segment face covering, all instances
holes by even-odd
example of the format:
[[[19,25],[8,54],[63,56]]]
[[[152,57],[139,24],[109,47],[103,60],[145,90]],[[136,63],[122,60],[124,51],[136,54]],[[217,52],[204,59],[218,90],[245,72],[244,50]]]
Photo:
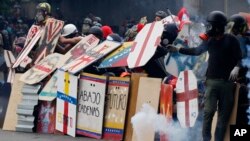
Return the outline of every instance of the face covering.
[[[82,27],[82,33],[84,34],[88,34],[90,27],[90,25],[88,24],[83,24]]]
[[[37,22],[38,23],[40,23],[45,20],[45,18],[42,12],[41,11],[37,13],[35,19]]]
[[[219,24],[213,25],[209,23],[206,25],[206,34],[210,37],[211,37],[223,34],[225,30],[224,28],[226,28],[224,26]]]

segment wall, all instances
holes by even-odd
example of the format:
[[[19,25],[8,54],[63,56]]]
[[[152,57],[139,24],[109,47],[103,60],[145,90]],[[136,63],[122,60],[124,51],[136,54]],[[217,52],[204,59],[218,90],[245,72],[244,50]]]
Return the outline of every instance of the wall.
[[[236,13],[241,12],[249,12],[250,8],[247,0],[48,0],[52,6],[52,10],[55,14],[56,9],[59,8],[64,18],[71,22],[73,22],[79,26],[87,15],[91,13],[102,18],[104,24],[107,24],[113,26],[121,26],[123,22],[127,19],[134,19],[137,21],[143,16],[147,16],[149,22],[153,20],[155,12],[159,10],[164,10],[165,12],[168,7],[175,15],[182,6],[186,6],[191,15],[199,20],[205,19],[208,13],[214,10],[220,10],[225,12],[229,16]],[[37,2],[31,0],[23,4],[26,18],[33,18],[35,13],[34,9]]]
[[[134,18],[135,20],[139,20],[141,18],[139,17],[148,16],[148,20],[151,21],[153,20],[154,13],[159,10],[164,10],[165,12],[168,7],[171,11],[176,12],[177,6],[181,6],[177,4],[177,3],[182,0],[63,0],[61,4],[61,9],[64,16],[72,20],[79,20],[83,21],[84,17],[90,13],[91,13],[98,16],[102,18],[103,22],[107,24],[120,25],[125,19],[129,19]]]

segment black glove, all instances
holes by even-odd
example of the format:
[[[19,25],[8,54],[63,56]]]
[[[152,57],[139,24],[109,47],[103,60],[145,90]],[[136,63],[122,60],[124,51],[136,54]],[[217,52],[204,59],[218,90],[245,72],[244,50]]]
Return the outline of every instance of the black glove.
[[[168,51],[171,52],[178,52],[180,48],[181,47],[177,47],[175,46],[170,44],[170,45],[167,46]]]

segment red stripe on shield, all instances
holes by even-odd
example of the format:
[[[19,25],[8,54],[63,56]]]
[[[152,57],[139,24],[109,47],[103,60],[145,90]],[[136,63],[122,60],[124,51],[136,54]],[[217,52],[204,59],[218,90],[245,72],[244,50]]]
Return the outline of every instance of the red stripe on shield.
[[[63,133],[66,134],[67,134],[68,120],[68,103],[66,100],[64,103],[64,108],[63,121]]]
[[[186,126],[189,127],[190,127],[189,110],[189,100],[195,99],[198,95],[198,91],[197,89],[191,90],[189,90],[188,72],[189,71],[184,71],[184,92],[180,93],[177,94],[177,101],[181,102],[185,102],[185,112]]]

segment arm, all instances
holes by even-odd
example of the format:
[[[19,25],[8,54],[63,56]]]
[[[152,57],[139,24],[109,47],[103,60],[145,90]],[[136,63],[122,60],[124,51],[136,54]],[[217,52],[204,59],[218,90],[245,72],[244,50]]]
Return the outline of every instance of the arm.
[[[59,42],[63,44],[75,44],[79,42],[82,38],[81,36],[70,38],[66,38],[62,36],[59,37]]]
[[[242,67],[242,52],[240,48],[240,44],[238,40],[235,38],[230,39],[232,42],[232,55],[233,53],[232,57],[234,61],[235,59],[237,63],[236,65],[231,72],[229,78],[229,80],[236,80],[238,76],[240,68]]]
[[[61,37],[60,35],[59,40],[60,43],[66,45],[63,47],[59,45],[61,44],[58,44],[56,48],[56,52],[63,54],[64,54],[70,50],[73,46],[74,45],[78,43],[82,38],[81,36],[70,38],[66,38],[62,36]]]
[[[233,52],[234,56],[233,56],[236,61],[237,59],[237,65],[235,66],[240,67],[242,67],[242,51],[241,50],[239,41],[236,39],[234,39],[233,42]]]
[[[65,47],[60,46],[62,45],[57,44],[55,51],[56,52],[61,53],[59,54],[64,54],[68,52],[73,46],[70,44],[65,45]]]
[[[189,55],[193,55],[197,56],[207,51],[208,49],[207,41],[203,41],[198,47],[188,48],[179,48],[179,52],[183,54]]]

